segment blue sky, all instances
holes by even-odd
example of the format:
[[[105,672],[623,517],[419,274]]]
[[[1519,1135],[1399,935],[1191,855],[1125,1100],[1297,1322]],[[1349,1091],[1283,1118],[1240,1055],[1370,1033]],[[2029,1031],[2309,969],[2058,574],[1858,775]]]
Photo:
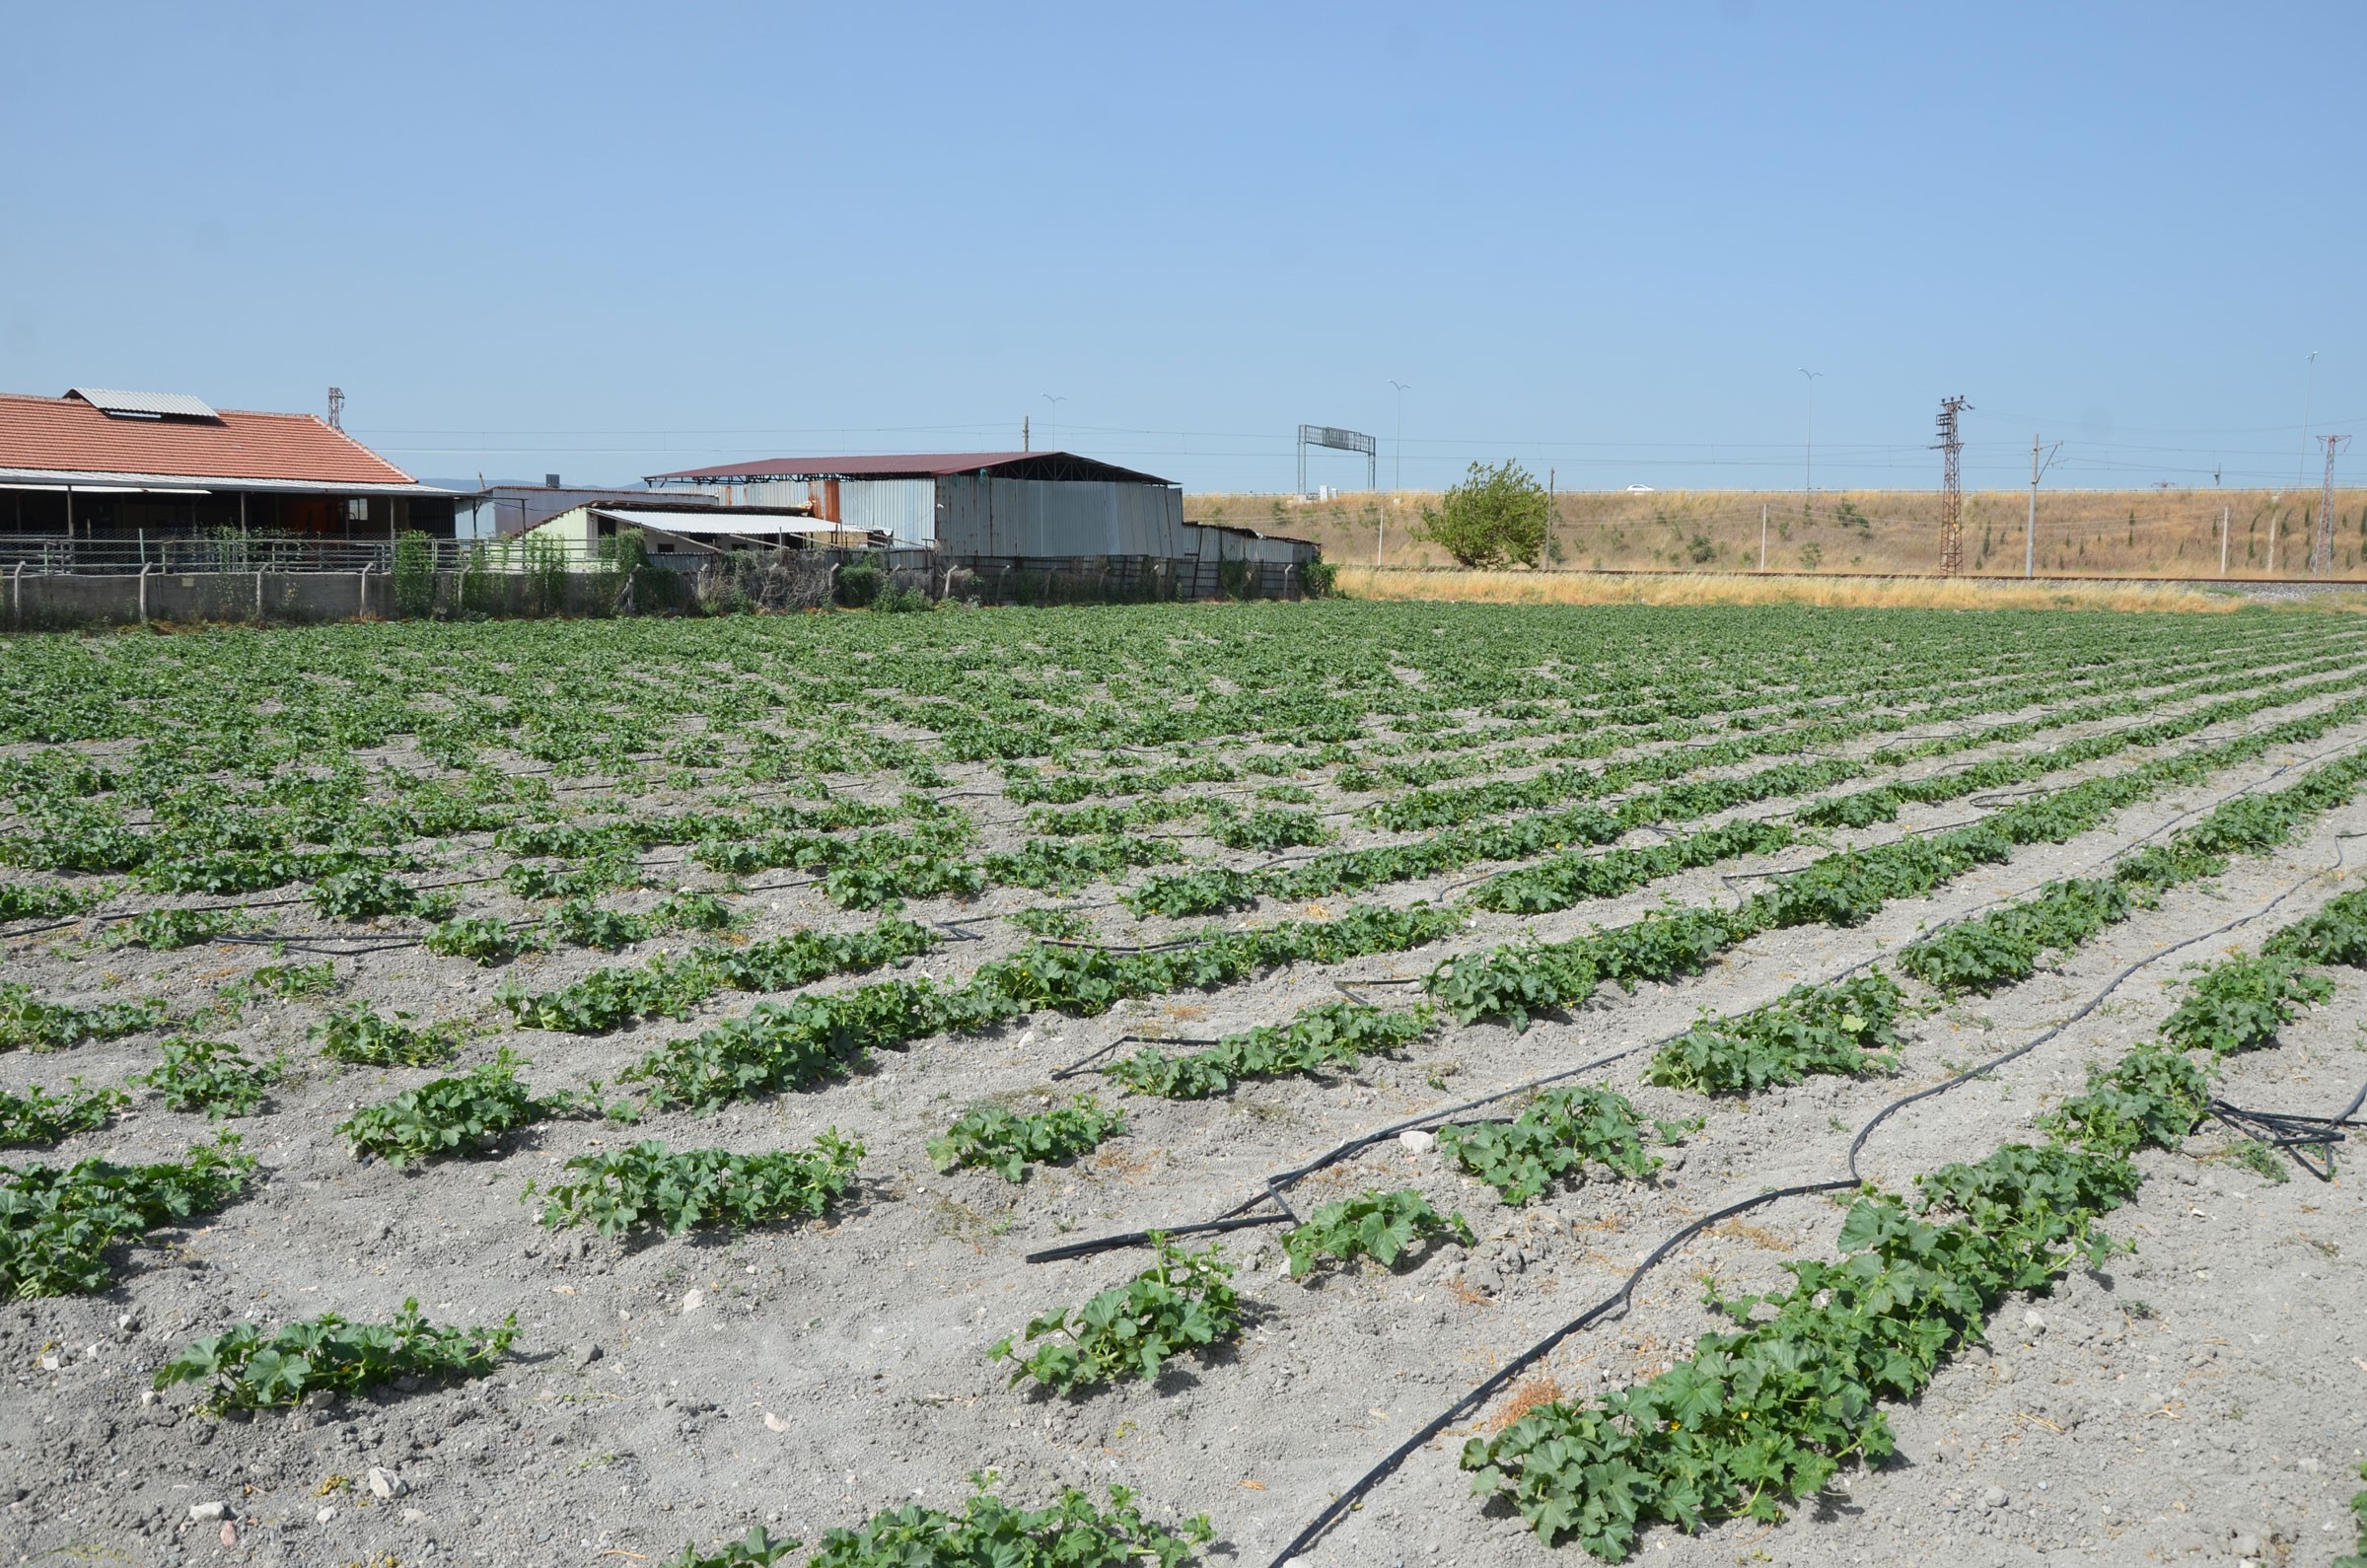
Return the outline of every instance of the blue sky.
[[[1023,414],[1057,443],[1212,488],[1288,489],[1298,421],[1350,425],[1380,436],[1384,485],[1398,469],[1397,378],[1406,485],[1441,484],[1471,461],[1517,457],[1568,487],[1800,485],[1813,368],[1818,485],[1933,485],[1932,417],[1939,396],[1967,393],[1970,481],[2021,483],[2034,431],[2068,444],[2050,484],[2292,483],[2304,426],[2367,431],[2358,81],[2367,9],[2352,5],[1778,6],[1758,0],[1617,7],[463,6],[32,6],[6,8],[14,67],[0,115],[0,390],[54,393],[75,383],[187,391],[226,406],[317,408],[331,382],[348,392],[347,426],[419,475],[611,479],[758,454],[1015,447]],[[1360,486],[1361,459],[1318,458],[1310,480]]]

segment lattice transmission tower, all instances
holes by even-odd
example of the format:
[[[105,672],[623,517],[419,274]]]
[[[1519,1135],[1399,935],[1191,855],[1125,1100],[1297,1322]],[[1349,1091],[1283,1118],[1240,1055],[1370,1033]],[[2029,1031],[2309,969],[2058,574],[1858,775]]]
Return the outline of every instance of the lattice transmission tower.
[[[2333,479],[2336,455],[2347,447],[2349,435],[2330,435],[2320,437],[2326,448],[2321,509],[2313,542],[2309,566],[2312,575],[2330,575],[2332,569],[2334,519]]]
[[[1970,406],[1963,394],[1943,400],[1936,420],[1939,439],[1934,446],[1944,454],[1944,473],[1941,506],[1941,575],[1951,577],[1961,574],[1962,568],[1961,413]]]

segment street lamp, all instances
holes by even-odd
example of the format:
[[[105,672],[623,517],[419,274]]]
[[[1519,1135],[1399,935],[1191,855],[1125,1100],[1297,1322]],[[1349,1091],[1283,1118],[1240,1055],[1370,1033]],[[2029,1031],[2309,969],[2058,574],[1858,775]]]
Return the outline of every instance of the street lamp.
[[[1053,405],[1051,410],[1047,415],[1047,427],[1056,424],[1056,403],[1069,399],[1064,395],[1056,396],[1048,392],[1040,394],[1046,400]],[[1056,437],[1053,429],[1047,428],[1047,451],[1056,450]]]
[[[1808,387],[1807,434],[1805,454],[1804,493],[1804,506],[1813,495],[1813,447],[1814,382],[1824,374],[1801,367],[1799,372],[1807,379]]]

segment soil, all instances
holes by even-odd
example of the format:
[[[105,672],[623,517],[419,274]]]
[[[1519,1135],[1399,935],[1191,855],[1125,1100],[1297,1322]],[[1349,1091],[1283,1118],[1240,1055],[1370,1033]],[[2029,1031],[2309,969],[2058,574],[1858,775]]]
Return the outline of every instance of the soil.
[[[514,1137],[498,1158],[404,1170],[351,1158],[335,1122],[434,1072],[334,1069],[304,1042],[323,1002],[264,1003],[223,1037],[311,1064],[236,1123],[265,1177],[250,1198],[131,1258],[108,1295],[0,1305],[0,1551],[135,1563],[541,1563],[653,1560],[764,1524],[807,1539],[905,1501],[956,1507],[981,1469],[1030,1502],[1062,1485],[1135,1487],[1159,1516],[1211,1515],[1218,1562],[1264,1566],[1328,1500],[1489,1373],[1614,1290],[1644,1253],[1689,1218],[1770,1187],[1839,1174],[1852,1132],[1891,1100],[2022,1042],[2148,958],[2096,1011],[2023,1059],[1889,1121],[1867,1146],[1864,1175],[1887,1185],[1994,1147],[2159,1023],[2183,964],[2252,942],[2353,882],[2367,804],[2330,815],[2277,854],[2178,891],[2025,985],[1911,1022],[1899,1074],[1713,1104],[1644,1084],[1640,1053],[1594,1074],[1653,1115],[1708,1117],[1652,1183],[1593,1180],[1517,1211],[1426,1151],[1388,1140],[1297,1188],[1300,1208],[1370,1186],[1414,1185],[1470,1220],[1479,1245],[1419,1249],[1396,1270],[1287,1278],[1274,1229],[1227,1239],[1254,1324],[1235,1347],[1086,1397],[1011,1390],[985,1351],[1036,1315],[1121,1282],[1146,1261],[1138,1249],[1037,1264],[1026,1253],[1070,1240],[1214,1216],[1339,1141],[1683,1029],[1702,1007],[1735,1012],[1890,951],[1927,925],[2096,866],[2122,847],[2309,759],[2284,752],[2126,810],[2107,829],[2030,851],[1851,929],[1762,935],[1693,982],[1618,993],[1526,1030],[1449,1027],[1405,1055],[1330,1080],[1255,1084],[1206,1103],[1123,1098],[1129,1128],[1096,1155],[1014,1185],[988,1171],[936,1172],[923,1144],[981,1100],[1025,1106],[1081,1087],[1051,1073],[1126,1035],[1206,1039],[1351,990],[1406,999],[1446,946],[1070,1019],[1043,1014],[986,1037],[922,1041],[849,1082],[705,1115],[662,1113],[635,1127],[560,1120]],[[2324,1562],[2346,1546],[2359,1458],[2367,1221],[2354,1177],[2266,1179],[2206,1130],[2182,1154],[2143,1157],[2144,1188],[2107,1227],[2137,1249],[1995,1318],[1992,1349],[1952,1363],[1920,1402],[1892,1410],[1900,1454],[1783,1523],[1647,1534],[1650,1561],[2006,1563],[2068,1551],[2110,1562]],[[1562,1344],[1514,1393],[1417,1452],[1301,1560],[1318,1565],[1578,1562],[1470,1496],[1456,1451],[1527,1399],[1580,1395],[1659,1371],[1707,1325],[1699,1280],[1766,1285],[1783,1257],[1830,1251],[1839,1208],[1805,1198],[1772,1204],[1705,1235],[1645,1277],[1628,1312]],[[539,1229],[522,1190],[570,1156],[639,1138],[751,1151],[803,1145],[829,1126],[866,1143],[861,1194],[828,1221],[723,1238],[620,1242]],[[411,1296],[439,1322],[520,1321],[520,1353],[493,1378],[240,1420],[197,1416],[184,1390],[144,1403],[150,1371],[186,1341],[240,1319],[388,1316]],[[511,1031],[491,996],[501,973],[400,948],[338,962],[343,997],[484,1026],[469,1061],[506,1042],[532,1058],[538,1087],[584,1086],[695,1027],[657,1020],[599,1038]],[[2358,1089],[2367,977],[2338,970],[2336,997],[2230,1070],[2225,1094],[2241,1105],[2329,1113]],[[255,948],[154,954],[86,944],[65,933],[17,944],[6,969],[61,1000],[152,993],[189,1000],[268,960]],[[1725,897],[1721,876],[1700,871],[1553,917],[1479,916],[1455,948],[1615,923],[1662,902]],[[154,1103],[41,1160],[172,1158],[220,1127]],[[1044,900],[1011,890],[912,910],[982,934],[919,961],[911,971],[954,977],[1025,940],[997,915]],[[0,1086],[119,1083],[154,1060],[151,1036],[0,1061]],[[785,879],[749,900],[753,934],[862,924]],[[685,939],[615,957],[575,952],[520,961],[517,977],[538,990]],[[1968,820],[1959,804],[1843,842]],[[1161,936],[1100,909],[1105,939]],[[2367,742],[2358,726],[2315,742],[2310,757]],[[745,1010],[753,999],[726,993],[703,1017]],[[991,789],[995,774],[969,769],[955,791]],[[471,910],[523,911],[484,890]],[[1390,891],[1400,902],[1468,878]],[[1017,842],[1015,809],[986,844]],[[1804,849],[1726,874],[1798,864]]]

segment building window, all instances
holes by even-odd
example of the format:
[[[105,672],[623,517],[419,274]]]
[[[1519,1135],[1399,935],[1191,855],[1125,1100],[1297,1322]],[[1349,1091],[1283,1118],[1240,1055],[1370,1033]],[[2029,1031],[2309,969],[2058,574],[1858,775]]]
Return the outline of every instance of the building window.
[[[349,498],[345,503],[346,517],[350,522],[368,522],[370,505],[368,498]]]

